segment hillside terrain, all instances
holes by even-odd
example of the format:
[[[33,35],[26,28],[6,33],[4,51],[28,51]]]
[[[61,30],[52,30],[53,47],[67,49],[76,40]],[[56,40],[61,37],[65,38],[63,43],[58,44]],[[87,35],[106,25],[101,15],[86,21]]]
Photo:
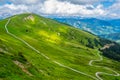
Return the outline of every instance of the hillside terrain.
[[[114,42],[108,40],[102,39],[96,36],[85,31],[81,30],[78,29],[65,24],[60,23],[51,19],[46,18],[39,16],[35,14],[29,14],[25,13],[27,14],[22,14],[13,16],[3,20],[0,20],[0,80],[120,80],[120,55],[119,51],[120,49],[120,45]]]

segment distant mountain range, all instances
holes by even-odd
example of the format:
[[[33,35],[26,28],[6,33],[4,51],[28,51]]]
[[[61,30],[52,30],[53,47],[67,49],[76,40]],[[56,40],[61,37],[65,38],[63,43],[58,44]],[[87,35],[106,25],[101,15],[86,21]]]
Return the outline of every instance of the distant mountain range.
[[[84,30],[88,31],[92,33],[101,37],[106,38],[108,39],[117,41],[120,40],[120,36],[119,38],[120,34],[120,19],[110,20],[102,20],[94,18],[89,18],[75,17],[54,17],[54,19],[60,22],[68,24],[81,29]],[[111,35],[113,36],[108,36]]]

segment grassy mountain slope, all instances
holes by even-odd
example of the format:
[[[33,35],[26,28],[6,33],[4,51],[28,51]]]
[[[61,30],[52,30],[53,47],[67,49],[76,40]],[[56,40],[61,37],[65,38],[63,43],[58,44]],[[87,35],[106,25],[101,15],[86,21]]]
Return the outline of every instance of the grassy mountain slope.
[[[17,15],[12,17],[8,25],[7,24],[9,32],[22,39],[28,43],[40,52],[40,54],[36,52],[19,40],[13,37],[6,33],[5,26],[6,22],[7,23],[8,19],[7,19],[0,21],[0,79],[7,80],[72,80],[84,80],[88,79],[89,80],[93,80],[93,78],[89,77],[66,68],[54,63],[53,61],[56,61],[64,65],[72,68],[90,75],[94,77],[96,72],[100,71],[109,73],[113,73],[113,72],[101,67],[97,67],[91,66],[88,65],[89,61],[93,59],[99,59],[99,56],[97,55],[98,51],[98,48],[100,48],[104,45],[108,43],[110,43],[110,41],[105,42],[105,43],[100,41],[102,40],[91,34],[75,28],[62,24],[50,19],[44,18],[34,14],[20,14],[22,15]],[[93,64],[98,65],[105,66],[111,68],[116,71],[120,72],[120,63],[111,59],[104,57],[104,60],[101,62],[96,62]],[[102,78],[107,80],[111,77],[111,80],[119,80],[120,78],[120,77],[111,76],[101,75]],[[41,53],[42,53],[50,58],[49,60],[46,59]]]

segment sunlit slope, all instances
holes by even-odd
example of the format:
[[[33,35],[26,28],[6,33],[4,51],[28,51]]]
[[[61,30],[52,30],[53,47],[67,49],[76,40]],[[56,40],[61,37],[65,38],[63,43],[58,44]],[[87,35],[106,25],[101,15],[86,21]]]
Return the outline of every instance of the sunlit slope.
[[[59,23],[50,19],[44,18],[34,14],[20,14],[22,15],[18,15],[11,17],[10,23],[8,24],[8,28],[9,32],[22,39],[28,43],[40,52],[40,53],[36,52],[19,40],[13,37],[6,33],[5,26],[6,22],[7,23],[8,19],[2,20],[0,23],[0,78],[4,80],[56,80],[71,80],[69,79],[76,80],[84,80],[88,79],[89,80],[93,80],[93,78],[91,78],[82,74],[78,73],[66,68],[62,67],[57,64],[56,64],[52,61],[56,61],[64,65],[72,68],[92,76],[95,77],[95,73],[98,71],[102,71],[110,73],[114,73],[101,67],[95,68],[97,67],[89,66],[88,64],[90,60],[99,58],[98,54],[97,56],[98,50],[96,50],[104,45],[104,43],[99,38],[89,33],[80,30],[75,28],[70,27],[70,26]],[[109,67],[119,72],[120,63],[114,61],[107,58],[105,58],[103,62],[100,62],[96,64],[99,65],[104,65]],[[107,79],[108,80],[110,76],[102,75],[101,75],[103,79]],[[41,53],[42,53],[50,58],[48,61],[43,55],[39,54]],[[115,80],[117,79],[119,80],[119,77],[113,77],[112,75],[111,80]],[[108,64],[110,65],[105,65]]]

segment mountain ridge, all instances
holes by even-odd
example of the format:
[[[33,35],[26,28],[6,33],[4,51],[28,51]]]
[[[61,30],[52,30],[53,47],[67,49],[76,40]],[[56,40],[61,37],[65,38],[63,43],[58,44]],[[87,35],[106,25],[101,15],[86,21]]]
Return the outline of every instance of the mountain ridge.
[[[120,24],[119,25],[120,20],[119,19],[107,20],[102,20],[94,18],[78,18],[80,17],[75,18],[77,17],[67,18],[61,17],[63,18],[55,17],[57,18],[52,18],[60,22],[68,24],[81,29],[84,30],[88,31],[92,33],[101,37],[102,34],[103,35],[111,34],[115,33],[119,33],[120,29],[119,30]],[[105,36],[102,36],[104,38],[112,40],[109,38],[106,38]],[[117,41],[116,40],[112,39],[113,41]]]

